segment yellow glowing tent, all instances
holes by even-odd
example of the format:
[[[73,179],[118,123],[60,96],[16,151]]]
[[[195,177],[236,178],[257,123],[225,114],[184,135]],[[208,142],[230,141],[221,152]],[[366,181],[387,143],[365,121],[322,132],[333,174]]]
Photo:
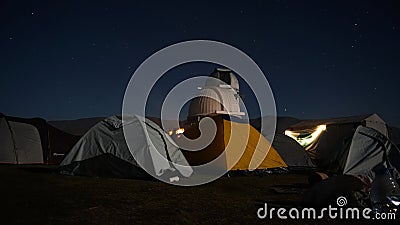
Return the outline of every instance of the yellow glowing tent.
[[[189,163],[193,166],[202,165],[216,159],[219,155],[223,154],[225,160],[223,160],[224,164],[219,166],[232,169],[233,170],[247,170],[287,167],[286,163],[278,153],[271,145],[255,128],[248,124],[244,124],[230,121],[223,118],[223,116],[216,116],[212,118],[216,122],[217,130],[216,135],[212,142],[205,148],[199,151],[183,151],[184,154]],[[185,136],[190,139],[197,139],[200,135],[197,123],[187,129],[184,133]],[[243,152],[243,156],[238,155]]]

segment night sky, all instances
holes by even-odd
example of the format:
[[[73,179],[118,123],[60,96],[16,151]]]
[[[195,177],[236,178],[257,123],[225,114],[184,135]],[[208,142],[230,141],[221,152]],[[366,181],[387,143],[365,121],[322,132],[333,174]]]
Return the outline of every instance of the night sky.
[[[237,3],[217,1],[202,1],[184,2],[166,1],[162,2],[138,1],[123,2],[115,1],[104,2],[94,1],[1,1],[0,3],[0,111],[8,115],[27,117],[42,117],[50,120],[112,115],[120,113],[125,88],[133,72],[147,57],[168,45],[187,40],[202,39],[221,41],[239,48],[255,60],[266,75],[274,93],[278,115],[305,118],[320,118],[377,113],[392,125],[400,126],[400,106],[399,102],[400,80],[400,1],[258,1]],[[196,63],[169,72],[154,91],[154,96],[162,95],[177,82],[194,75],[211,73],[215,65]],[[244,100],[249,108],[255,107],[251,97]],[[150,107],[149,114],[157,114],[157,107]],[[245,95],[252,96],[244,85],[242,90]],[[151,98],[156,106],[158,98]]]

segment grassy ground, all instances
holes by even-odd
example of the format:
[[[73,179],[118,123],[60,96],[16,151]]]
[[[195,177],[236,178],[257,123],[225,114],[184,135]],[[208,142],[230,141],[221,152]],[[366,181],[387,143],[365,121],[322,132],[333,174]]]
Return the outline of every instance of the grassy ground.
[[[1,224],[229,224],[328,224],[365,224],[365,221],[317,221],[297,220],[286,221],[280,220],[259,220],[256,215],[257,209],[265,202],[277,204],[296,205],[301,199],[301,193],[293,194],[278,194],[269,188],[273,185],[282,185],[305,184],[307,176],[296,174],[268,175],[261,177],[254,176],[224,177],[212,183],[196,187],[178,187],[155,181],[61,176],[57,174],[53,168],[38,166],[24,166],[0,165],[0,193],[1,203],[0,210]]]

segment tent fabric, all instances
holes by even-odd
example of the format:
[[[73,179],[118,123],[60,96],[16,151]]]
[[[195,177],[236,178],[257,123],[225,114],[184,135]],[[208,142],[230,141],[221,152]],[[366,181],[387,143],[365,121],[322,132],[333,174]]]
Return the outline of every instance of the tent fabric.
[[[79,141],[80,137],[81,136],[77,136],[70,134],[69,134],[54,127],[49,124],[47,124],[48,149],[47,164],[52,164],[59,165],[74,145]]]
[[[364,126],[371,127],[379,131],[385,135],[387,135],[387,132],[386,125],[385,121],[376,114],[369,114],[367,115],[363,115],[344,117],[326,119],[308,120],[304,120],[289,127],[289,130],[299,130],[303,129],[312,128],[322,124],[328,125],[335,124],[346,124],[363,123]],[[381,131],[381,127],[382,129],[384,131]]]
[[[43,154],[40,135],[38,130],[33,126],[29,124],[21,123],[17,122],[9,121],[10,130],[11,130],[13,138],[15,142],[16,162],[20,164],[40,163],[44,162],[43,158]]]
[[[30,124],[10,121],[9,121],[4,117],[0,119],[0,144],[1,148],[0,155],[0,163],[21,164],[30,164],[43,163],[43,154],[41,140],[38,129],[31,125]]]
[[[312,148],[308,150],[309,154],[315,161],[318,167],[322,170],[334,173],[341,173],[344,167],[344,165],[351,141],[358,124],[333,124],[328,126],[326,131],[323,132],[314,144]]]
[[[276,130],[273,141],[272,145],[283,159],[288,166],[291,167],[315,168],[316,167],[308,152],[298,143],[294,140],[288,136],[284,135],[284,131],[289,127],[294,124],[299,123],[300,120],[290,117],[277,117],[276,120]],[[256,129],[259,131],[261,130],[260,125],[261,121],[260,119],[252,120],[252,124],[254,124]],[[264,117],[263,120],[267,123],[272,123],[275,119],[271,117]],[[269,134],[266,133],[261,133],[265,136]]]
[[[184,154],[190,165],[194,166],[198,165],[202,165],[212,161],[222,154],[225,160],[223,160],[220,166],[222,169],[239,170],[246,170],[263,169],[283,167],[287,167],[287,165],[278,153],[269,143],[255,128],[248,124],[244,124],[223,119],[223,116],[216,116],[211,118],[215,121],[217,128],[216,136],[213,141],[205,148],[199,151],[183,151]],[[194,124],[185,131],[184,134],[188,139],[197,139],[200,135],[198,124]],[[246,148],[243,154],[237,162],[235,162],[243,148]],[[249,138],[247,142],[243,141]]]
[[[1,145],[0,152],[0,163],[17,163],[16,151],[15,144],[14,142],[12,133],[10,131],[9,127],[5,118],[0,118],[0,147]]]
[[[283,134],[278,133],[274,135],[274,139],[272,145],[276,150],[282,158],[286,164],[290,167],[315,167],[315,165],[309,155],[305,150],[304,148],[299,145],[296,141],[289,137]]]
[[[366,115],[338,118],[317,120],[310,120],[302,121],[289,127],[286,131],[301,133],[299,134],[306,135],[311,131],[315,131],[319,125],[325,125],[326,129],[311,143],[307,146],[304,146],[309,154],[316,164],[319,169],[326,172],[337,173],[341,173],[343,172],[352,139],[358,126],[361,125],[375,129],[383,135],[387,137],[388,135],[388,131],[386,123],[376,114],[372,114]]]
[[[397,175],[400,170],[400,153],[398,148],[384,135],[375,129],[362,126],[359,126],[356,131],[352,139],[352,142],[349,151],[344,170],[344,174],[351,175],[361,175],[370,177],[372,181],[375,176],[374,168],[379,168],[380,165],[397,170]]]
[[[66,154],[79,139],[79,137],[68,134],[49,125],[44,119],[38,118],[27,119],[23,118],[7,116],[0,114],[0,163],[21,164],[59,164]]]
[[[68,167],[71,168],[80,168],[73,173],[72,173],[66,168],[61,169],[61,174],[72,175],[82,175],[92,177],[124,178],[139,179],[145,179],[149,178],[148,173],[139,167],[117,157],[109,153],[105,153],[86,160],[72,162]]]
[[[115,177],[122,177],[127,178],[136,177],[140,178],[143,174],[143,170],[136,160],[140,160],[145,168],[154,168],[153,174],[157,176],[162,176],[168,170],[172,171],[176,169],[184,176],[189,177],[193,171],[178,148],[163,130],[151,121],[139,116],[130,116],[124,121],[118,116],[113,116],[105,119],[93,127],[82,137],[65,158],[60,165],[60,170],[64,173],[72,175],[101,176],[103,173],[100,165],[106,165],[110,168],[109,175]],[[128,164],[130,168],[128,174],[120,172],[122,167],[127,167]],[[124,132],[125,128],[131,135],[125,139]],[[129,148],[126,142],[134,143],[133,147]],[[118,166],[121,161],[126,162],[121,164],[121,167]]]

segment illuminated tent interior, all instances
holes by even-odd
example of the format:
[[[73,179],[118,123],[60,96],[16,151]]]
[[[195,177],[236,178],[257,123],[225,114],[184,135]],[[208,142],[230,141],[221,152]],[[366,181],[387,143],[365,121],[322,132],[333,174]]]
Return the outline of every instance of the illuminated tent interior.
[[[344,166],[348,154],[348,150],[353,136],[357,127],[360,125],[374,129],[386,136],[388,136],[388,130],[385,121],[376,114],[367,115],[319,120],[310,120],[302,121],[289,127],[285,132],[285,134],[298,142],[302,146],[303,146],[320,169],[330,172],[338,172],[343,171]]]

